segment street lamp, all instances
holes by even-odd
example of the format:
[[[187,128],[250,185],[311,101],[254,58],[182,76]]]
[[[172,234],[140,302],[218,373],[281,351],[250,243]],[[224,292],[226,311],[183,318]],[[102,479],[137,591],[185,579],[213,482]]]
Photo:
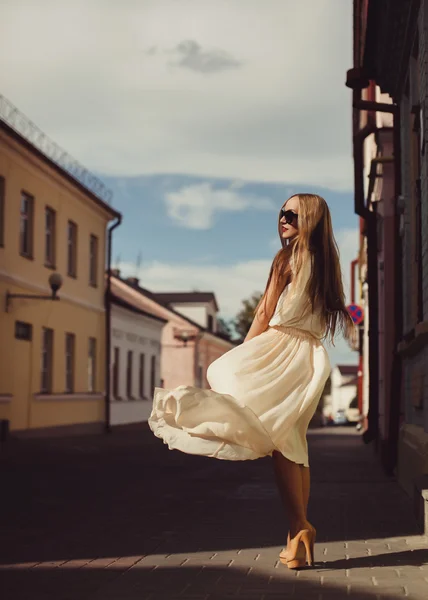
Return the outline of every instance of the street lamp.
[[[11,301],[14,298],[28,299],[49,300],[58,300],[60,299],[57,295],[58,290],[61,288],[63,281],[62,276],[58,273],[54,273],[50,275],[48,282],[52,291],[51,295],[20,294],[14,294],[7,291],[5,301],[5,312],[8,312]]]
[[[177,347],[187,347],[188,340],[189,341],[193,341],[196,339],[197,333],[192,330],[182,330],[175,328],[174,329],[173,334],[174,338],[182,342],[183,342],[183,346],[174,346]]]

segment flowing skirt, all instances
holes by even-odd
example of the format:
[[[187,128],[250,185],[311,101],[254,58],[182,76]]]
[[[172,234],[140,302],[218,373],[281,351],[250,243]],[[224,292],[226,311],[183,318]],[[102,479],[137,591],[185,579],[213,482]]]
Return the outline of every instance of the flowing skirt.
[[[263,333],[232,349],[210,364],[207,371],[207,379],[212,389],[203,389],[191,386],[181,385],[173,389],[155,388],[153,406],[148,422],[153,433],[172,449],[177,449],[185,453],[201,455],[227,460],[252,460],[270,455],[276,450],[294,462],[309,467],[306,434],[309,423],[316,409],[331,370],[328,355],[322,343],[309,332],[289,327],[275,326],[269,328]]]

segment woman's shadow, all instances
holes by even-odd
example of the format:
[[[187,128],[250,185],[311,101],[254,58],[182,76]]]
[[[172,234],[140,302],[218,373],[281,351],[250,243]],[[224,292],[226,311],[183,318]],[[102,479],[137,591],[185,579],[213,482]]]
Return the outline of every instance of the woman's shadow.
[[[316,561],[315,568],[325,571],[332,570],[344,570],[361,568],[384,567],[422,566],[428,563],[428,548],[418,548],[418,549],[387,553],[378,555],[370,555],[345,559],[341,559],[325,562]]]

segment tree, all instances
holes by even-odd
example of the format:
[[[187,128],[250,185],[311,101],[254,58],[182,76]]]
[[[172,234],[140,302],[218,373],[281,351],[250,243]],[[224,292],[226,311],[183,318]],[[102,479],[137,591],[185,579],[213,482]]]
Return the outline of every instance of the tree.
[[[259,292],[254,292],[250,299],[245,299],[242,301],[243,307],[236,316],[234,320],[234,327],[237,333],[243,341],[249,330],[254,319],[254,311],[263,294]]]
[[[224,338],[224,339],[231,340],[233,332],[233,329],[234,325],[233,320],[226,321],[226,319],[219,317],[217,319],[217,324],[218,328],[217,331],[217,335],[219,335]]]

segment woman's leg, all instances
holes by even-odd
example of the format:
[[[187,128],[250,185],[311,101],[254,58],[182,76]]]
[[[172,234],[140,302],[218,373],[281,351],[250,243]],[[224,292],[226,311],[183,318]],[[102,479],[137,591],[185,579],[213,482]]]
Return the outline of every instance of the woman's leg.
[[[279,451],[274,451],[272,455],[275,475],[281,498],[288,516],[290,524],[290,535],[292,538],[302,529],[308,525],[306,514],[309,493],[308,478],[308,474],[301,471],[301,466],[287,459]]]
[[[310,471],[309,467],[306,467],[302,465],[299,465],[301,474],[302,488],[305,511],[305,515],[307,519],[307,514],[310,492]]]

